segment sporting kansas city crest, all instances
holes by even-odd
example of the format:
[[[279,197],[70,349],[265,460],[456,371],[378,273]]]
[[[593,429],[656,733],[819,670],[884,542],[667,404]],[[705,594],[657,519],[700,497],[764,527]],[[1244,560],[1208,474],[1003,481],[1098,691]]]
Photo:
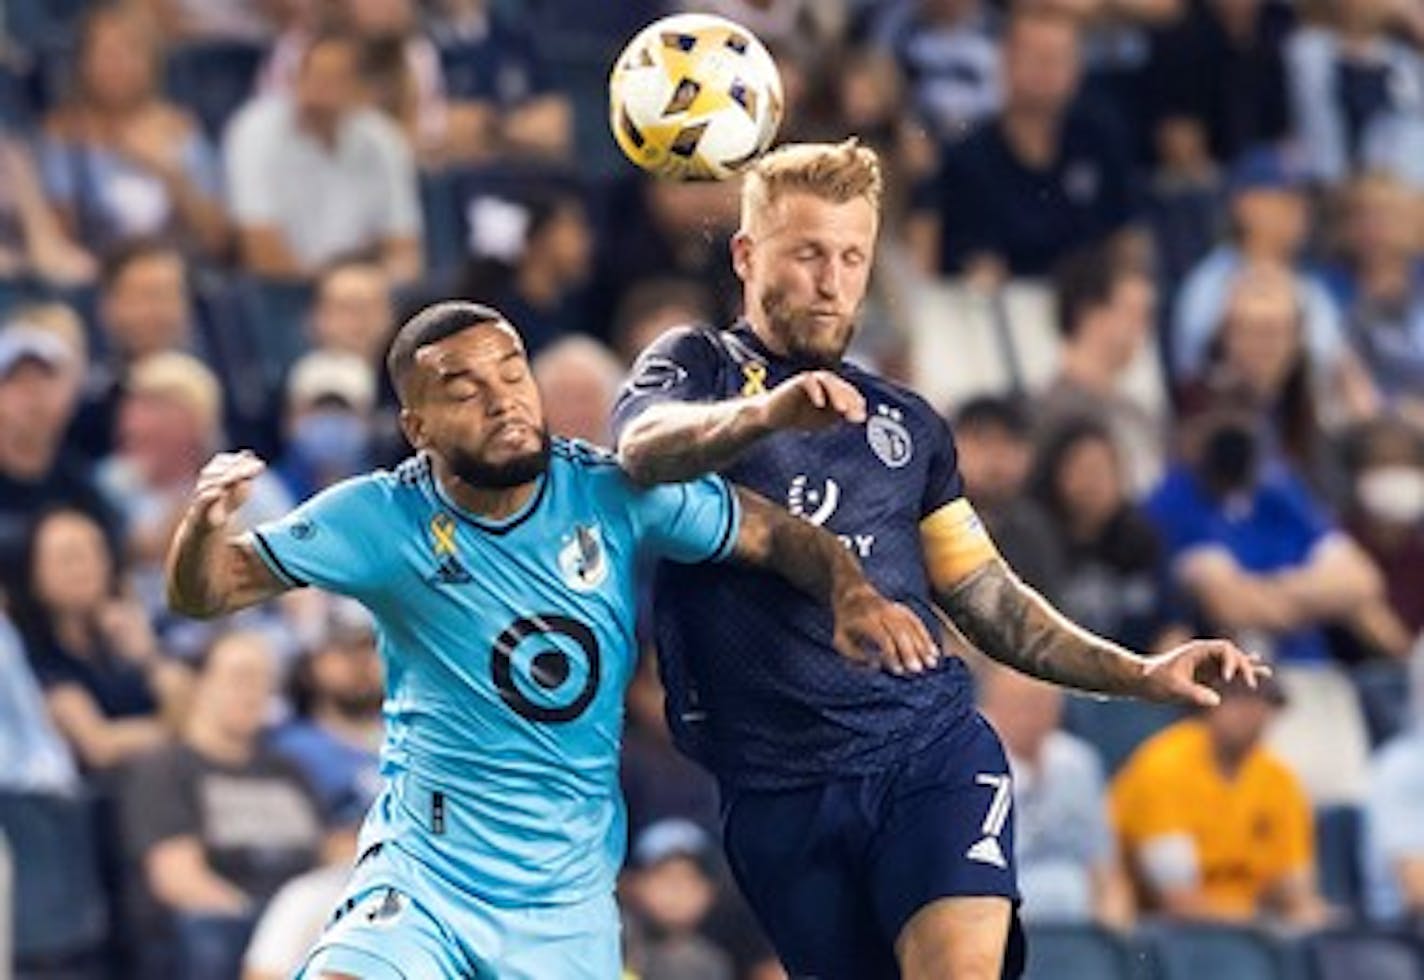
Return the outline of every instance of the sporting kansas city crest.
[[[565,582],[576,591],[587,592],[597,588],[607,579],[608,565],[600,528],[596,525],[576,524],[572,531],[564,536],[564,543],[558,555],[558,563]]]
[[[894,470],[909,464],[913,454],[913,445],[910,434],[903,421],[903,413],[897,408],[880,403],[868,420],[866,428],[867,439],[872,450],[884,465]]]

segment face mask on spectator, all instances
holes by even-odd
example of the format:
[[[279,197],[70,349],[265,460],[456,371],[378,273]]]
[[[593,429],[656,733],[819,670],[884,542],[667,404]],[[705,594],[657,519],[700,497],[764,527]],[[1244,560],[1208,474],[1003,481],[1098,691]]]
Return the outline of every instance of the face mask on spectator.
[[[347,411],[325,410],[308,414],[297,423],[292,436],[292,450],[306,465],[319,472],[329,474],[348,474],[356,472],[365,465],[368,445],[368,433],[366,424],[361,418]]]
[[[1415,523],[1424,517],[1424,470],[1408,465],[1390,465],[1368,469],[1359,476],[1356,487],[1357,496],[1367,513],[1378,520],[1393,524],[1406,525]]]

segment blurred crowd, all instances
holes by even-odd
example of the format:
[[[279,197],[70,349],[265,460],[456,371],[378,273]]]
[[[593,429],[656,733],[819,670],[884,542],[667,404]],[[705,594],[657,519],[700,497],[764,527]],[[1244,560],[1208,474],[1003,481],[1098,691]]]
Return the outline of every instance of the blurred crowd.
[[[1225,690],[1222,707],[1203,715],[1068,695],[990,665],[978,665],[981,703],[1012,755],[1025,918],[1032,922],[1095,922],[1120,931],[1154,917],[1312,927],[1357,923],[1424,929],[1424,4],[1408,0],[571,0],[10,0],[0,26],[0,825],[12,856],[21,977],[286,977],[324,921],[354,855],[356,826],[377,788],[382,668],[363,610],[303,592],[220,623],[183,622],[164,609],[161,561],[199,469],[215,450],[250,446],[270,462],[239,519],[255,525],[330,484],[406,454],[382,360],[398,318],[426,301],[459,294],[496,305],[523,331],[554,432],[606,443],[610,402],[637,352],[669,326],[730,323],[740,303],[725,244],[737,221],[736,185],[658,183],[624,164],[606,130],[607,66],[629,35],[674,8],[716,11],[745,23],[769,44],[784,74],[787,140],[858,138],[880,151],[889,179],[880,255],[853,356],[931,396],[953,424],[969,495],[1011,564],[1077,622],[1146,653],[1194,634],[1229,635],[1277,665],[1272,684]],[[652,980],[782,977],[718,857],[716,786],[669,746],[653,654],[646,650],[629,694],[624,779],[630,814],[629,864],[621,883],[629,973]]]

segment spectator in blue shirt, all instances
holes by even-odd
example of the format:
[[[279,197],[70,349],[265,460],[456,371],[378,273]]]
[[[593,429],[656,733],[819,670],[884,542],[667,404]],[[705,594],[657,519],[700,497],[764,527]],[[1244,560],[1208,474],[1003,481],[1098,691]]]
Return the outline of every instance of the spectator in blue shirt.
[[[1114,124],[1076,100],[1081,74],[1079,30],[1073,18],[1048,8],[1032,7],[1015,13],[1009,22],[1002,47],[1005,91],[1004,111],[986,121],[961,143],[945,148],[940,173],[922,188],[910,229],[911,243],[923,269],[934,272],[963,273],[996,281],[1004,276],[1042,276],[1070,250],[1107,239],[1128,229],[1138,213],[1130,153]]]

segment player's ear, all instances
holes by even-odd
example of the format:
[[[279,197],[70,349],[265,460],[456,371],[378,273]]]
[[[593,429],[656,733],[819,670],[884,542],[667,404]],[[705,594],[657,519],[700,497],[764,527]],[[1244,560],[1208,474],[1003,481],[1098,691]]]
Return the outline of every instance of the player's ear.
[[[427,448],[427,443],[423,421],[418,412],[408,408],[402,408],[399,417],[399,424],[406,439],[414,449],[421,450]]]
[[[733,236],[730,243],[733,268],[740,280],[746,281],[750,275],[751,269],[751,256],[753,248],[753,242],[749,234],[744,230],[738,230]]]

